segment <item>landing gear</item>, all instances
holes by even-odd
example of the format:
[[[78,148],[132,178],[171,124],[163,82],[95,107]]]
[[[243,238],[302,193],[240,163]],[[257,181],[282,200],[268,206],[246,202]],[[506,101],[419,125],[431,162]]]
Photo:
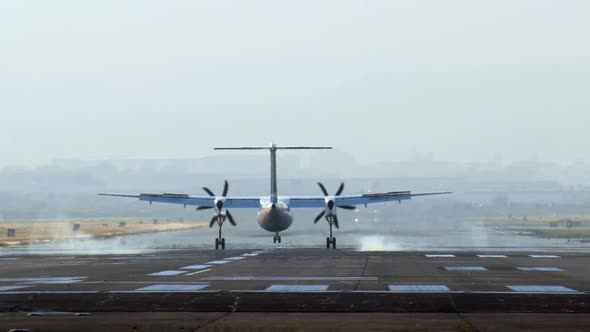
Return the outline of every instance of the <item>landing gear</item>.
[[[335,216],[329,216],[326,218],[329,224],[330,228],[330,236],[326,238],[326,248],[329,249],[330,249],[331,246],[334,249],[336,249],[336,239],[332,234],[332,226],[338,221],[334,221],[337,220]]]
[[[225,249],[225,240],[224,238],[218,239],[220,238],[216,238],[215,241],[215,249],[217,250],[221,247],[222,250]]]
[[[326,247],[328,250],[332,246],[333,249],[336,249],[336,238],[334,237],[327,237],[326,240]]]
[[[225,238],[222,237],[222,226],[223,222],[219,223],[219,234],[218,238],[215,239],[215,248],[217,251],[220,247],[223,251],[225,248]]]
[[[273,238],[273,243],[281,243],[281,238],[279,234],[280,233],[276,233],[276,234]]]

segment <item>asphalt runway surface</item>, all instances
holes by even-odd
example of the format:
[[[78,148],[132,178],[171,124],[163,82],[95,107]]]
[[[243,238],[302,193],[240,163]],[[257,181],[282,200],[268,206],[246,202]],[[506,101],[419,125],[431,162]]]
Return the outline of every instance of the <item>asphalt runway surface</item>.
[[[442,328],[452,330],[463,327],[469,330],[485,330],[485,326],[508,327],[499,323],[534,321],[541,316],[547,320],[547,326],[577,329],[590,327],[590,253],[503,251],[499,252],[485,251],[397,251],[363,252],[349,249],[335,250],[316,248],[271,248],[261,249],[206,250],[194,249],[161,250],[144,254],[92,255],[6,255],[1,257],[0,280],[0,326],[13,328],[22,323],[41,331],[56,331],[77,324],[121,323],[121,330],[131,331],[135,324],[143,330],[179,330],[183,320],[189,329],[212,329],[260,324],[268,318],[279,324],[283,319],[292,318],[287,327],[308,329],[331,326],[318,323],[310,326],[304,314],[311,314],[317,320],[342,324],[344,314],[356,314],[362,320],[377,315],[371,326],[386,329],[388,318],[413,324],[425,318],[424,329],[435,320],[446,321],[446,325],[430,325],[433,330]],[[522,320],[489,319],[498,313],[519,314]],[[354,330],[363,330],[363,324],[341,326]],[[272,316],[244,315],[272,311]],[[480,323],[474,323],[464,315],[480,318]],[[125,315],[108,316],[113,313],[125,313]],[[259,320],[247,319],[259,316]]]
[[[590,251],[587,243],[573,243],[560,239],[544,239],[505,234],[476,225],[471,224],[435,230],[397,227],[395,236],[386,230],[340,230],[336,231],[340,246],[337,250],[326,249],[323,228],[283,233],[283,244],[272,244],[272,234],[250,229],[230,228],[226,234],[227,250],[212,250],[215,229],[139,235],[107,240],[71,240],[49,244],[0,250],[0,331],[25,327],[33,331],[162,331],[303,330],[474,331],[539,330],[590,331]]]

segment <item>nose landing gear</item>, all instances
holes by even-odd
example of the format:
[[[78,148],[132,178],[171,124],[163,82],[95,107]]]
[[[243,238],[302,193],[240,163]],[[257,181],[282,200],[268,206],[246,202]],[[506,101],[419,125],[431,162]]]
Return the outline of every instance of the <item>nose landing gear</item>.
[[[281,243],[281,238],[278,232],[277,232],[275,236],[273,238],[273,243]]]
[[[215,241],[215,248],[216,250],[219,249],[220,246],[222,250],[225,249],[225,239],[223,238],[216,238]]]
[[[221,217],[217,219],[217,220],[219,227],[219,233],[218,238],[215,239],[215,248],[217,251],[220,247],[223,251],[225,248],[225,238],[222,237],[222,226],[225,219],[226,218]]]
[[[336,239],[332,234],[332,227],[335,223],[337,226],[337,219],[336,215],[328,215],[330,216],[326,216],[330,229],[330,236],[326,238],[326,248],[329,249],[332,247],[332,249],[336,249]]]

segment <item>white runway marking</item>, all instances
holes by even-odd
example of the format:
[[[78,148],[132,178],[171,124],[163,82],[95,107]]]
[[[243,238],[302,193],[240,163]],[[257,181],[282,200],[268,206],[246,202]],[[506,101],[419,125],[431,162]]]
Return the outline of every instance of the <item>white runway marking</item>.
[[[368,281],[377,281],[380,279],[377,277],[313,277],[315,276],[307,277],[303,276],[299,277],[294,276],[274,277],[266,277],[244,276],[212,276],[201,279],[203,280],[212,281],[357,281],[361,280]]]
[[[562,292],[577,292],[576,290],[562,286],[558,286],[536,285],[510,285],[505,287],[507,287],[517,292],[530,292],[534,293],[541,292],[545,293]]]
[[[563,271],[562,269],[555,267],[517,267],[518,270],[525,271]]]
[[[9,291],[13,290],[20,289],[28,287],[32,287],[30,286],[0,286],[0,292]]]
[[[448,292],[451,290],[445,285],[389,285],[388,288],[390,291],[399,292]]]
[[[62,280],[47,280],[31,281],[23,282],[26,284],[69,284],[78,283],[82,281],[81,279],[64,279]]]
[[[453,271],[487,271],[487,268],[479,266],[453,266],[451,267],[445,267],[446,270]]]
[[[250,253],[246,253],[248,254],[244,254],[241,256],[250,257],[258,256],[258,254]]]
[[[529,255],[529,257],[534,258],[561,258],[560,256],[556,255]]]
[[[193,265],[189,266],[181,267],[181,269],[197,270],[210,268],[212,266],[210,265]]]
[[[220,265],[225,264],[230,262],[231,261],[221,260],[215,260],[217,261],[212,261],[205,263],[207,264]]]
[[[272,285],[264,291],[275,292],[313,292],[326,291],[329,286],[327,285]]]
[[[483,258],[507,258],[507,256],[505,255],[477,255],[478,257]]]
[[[187,276],[191,276],[197,274],[203,273],[206,272],[211,271],[211,269],[204,269],[206,270],[202,270],[194,272],[187,274]]]
[[[0,278],[0,282],[11,282],[34,283],[57,283],[62,282],[66,283],[77,282],[81,281],[81,279],[86,279],[86,277],[39,277],[37,278]]]
[[[171,276],[180,275],[185,273],[188,271],[172,270],[166,270],[168,271],[164,271],[148,274],[151,276]]]
[[[169,292],[186,292],[197,291],[210,286],[205,284],[187,284],[183,285],[175,284],[157,284],[137,289],[136,291],[141,292],[158,292],[162,291]]]
[[[241,260],[245,259],[247,257],[236,256],[238,257],[233,257],[225,258],[225,260],[230,260],[234,261]]]
[[[452,258],[456,257],[455,255],[451,254],[426,254],[425,256],[429,258]]]

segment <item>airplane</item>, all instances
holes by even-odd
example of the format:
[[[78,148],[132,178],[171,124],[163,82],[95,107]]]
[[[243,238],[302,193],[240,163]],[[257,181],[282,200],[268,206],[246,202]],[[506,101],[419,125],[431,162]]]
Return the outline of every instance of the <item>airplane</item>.
[[[337,214],[337,208],[348,210],[355,210],[357,206],[383,202],[408,200],[413,197],[448,194],[452,192],[434,192],[413,194],[409,191],[392,191],[388,192],[350,195],[342,195],[344,188],[344,183],[341,184],[334,195],[330,195],[323,184],[317,182],[324,196],[279,196],[277,188],[277,169],[276,154],[278,150],[321,150],[332,149],[332,147],[288,146],[279,146],[272,144],[268,146],[228,147],[218,147],[213,150],[270,150],[270,196],[228,196],[229,185],[226,179],[221,195],[216,195],[207,187],[202,188],[208,195],[199,196],[173,193],[156,194],[142,193],[138,195],[107,193],[100,193],[101,196],[108,196],[132,198],[137,198],[141,201],[177,204],[188,206],[197,206],[196,211],[214,209],[214,214],[208,226],[212,228],[216,222],[219,227],[218,236],[215,240],[215,249],[225,249],[226,242],[222,235],[222,226],[227,219],[232,226],[236,226],[236,222],[228,208],[258,208],[257,222],[264,230],[274,233],[273,243],[281,243],[280,233],[286,230],[292,225],[294,218],[291,208],[312,208],[323,209],[314,220],[314,224],[323,218],[328,222],[330,230],[330,236],[326,238],[326,249],[336,249],[336,239],[333,235],[332,226],[339,228],[339,220]]]

